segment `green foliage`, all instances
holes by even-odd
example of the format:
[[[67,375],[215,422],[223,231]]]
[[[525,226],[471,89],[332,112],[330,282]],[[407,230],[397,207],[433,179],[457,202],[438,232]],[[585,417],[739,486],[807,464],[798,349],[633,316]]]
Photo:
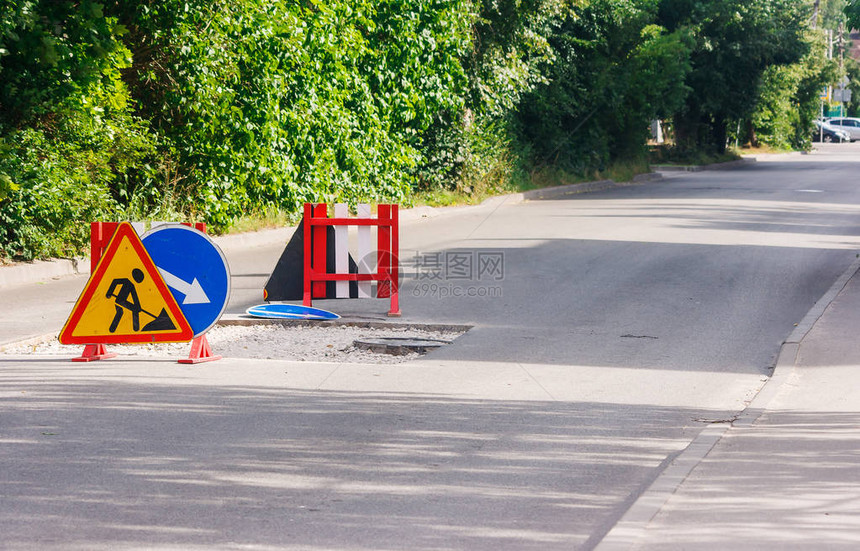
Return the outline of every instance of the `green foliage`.
[[[748,120],[754,135],[742,136],[755,144],[759,142],[776,149],[806,149],[810,147],[813,122],[820,115],[820,91],[838,78],[838,67],[836,61],[826,59],[823,33],[810,33],[808,40],[813,49],[796,64],[769,67],[762,76],[755,109]]]
[[[103,16],[100,4],[90,0],[72,1],[4,0],[0,5],[0,104],[3,114],[0,128],[8,129],[50,113],[54,105],[64,102],[72,102],[83,108],[95,109],[98,104],[94,95],[109,95],[112,82],[101,83],[101,79],[115,77],[117,73],[110,73],[130,54],[115,39],[115,34],[122,31],[115,27],[113,21]]]
[[[0,138],[0,171],[21,184],[8,194],[0,209],[0,241],[3,245],[2,253],[6,256],[26,258],[56,256],[71,256],[87,243],[89,238],[89,226],[86,222],[101,214],[109,213],[113,204],[106,187],[98,183],[93,173],[104,169],[99,158],[93,152],[52,140],[39,130],[29,129],[13,134],[14,143]]]
[[[441,113],[458,113],[464,101],[457,92],[466,80],[460,61],[468,46],[469,18],[462,18],[466,6],[457,0],[398,0],[296,4],[292,2],[177,0],[139,5],[135,11],[118,4],[117,13],[130,29],[129,44],[139,54],[127,78],[136,97],[149,99],[146,114],[177,154],[184,193],[216,231],[226,229],[238,215],[267,205],[294,212],[306,201],[405,200],[415,180],[423,133]]]
[[[127,91],[121,79],[121,71],[130,65],[130,51],[118,40],[124,29],[104,13],[98,2],[3,0],[0,4],[0,222],[0,255],[27,258],[76,254],[88,240],[88,223],[97,216],[110,214],[129,189],[149,182],[151,156],[155,154],[154,139],[141,120],[131,116]]]
[[[844,14],[848,24],[848,28],[860,28],[860,0],[846,0],[844,8]]]
[[[528,144],[532,152],[531,163],[538,167],[553,165],[577,173],[605,169],[610,162],[621,157],[643,157],[649,121],[654,118],[667,116],[681,105],[689,92],[684,81],[690,69],[688,60],[691,44],[688,29],[679,28],[671,32],[655,24],[656,3],[650,0],[630,1],[596,0],[562,19],[549,39],[559,61],[548,69],[548,82],[533,91],[519,109],[519,123],[522,141]]]
[[[20,215],[22,201],[12,198],[13,182],[25,193],[38,181],[74,188],[69,182],[86,184],[83,199],[99,209],[79,210],[82,217],[116,210],[129,217],[165,216],[205,219],[214,231],[223,231],[245,213],[273,209],[296,213],[304,201],[406,201],[436,152],[425,149],[431,129],[445,120],[460,121],[468,98],[467,59],[472,42],[473,5],[465,0],[396,0],[317,2],[195,0],[72,2],[2,0],[5,9],[0,12],[0,69],[2,73],[0,136],[17,145],[19,131],[34,131],[46,146],[35,150],[7,149],[4,166],[14,166],[16,158],[63,150],[68,162],[51,166],[34,164],[26,175],[22,166],[3,174],[3,193],[10,195],[0,208],[19,212],[6,217],[15,220],[4,239],[4,253],[25,257],[52,253],[44,246],[22,246],[18,230],[30,220]],[[88,170],[67,174],[84,155]]]
[[[804,35],[812,4],[789,0],[243,0],[0,0],[0,255],[27,258],[80,252],[86,242],[87,222],[101,217],[195,219],[222,233],[252,212],[293,216],[305,201],[412,201],[414,196],[482,196],[527,185],[548,175],[575,179],[623,165],[625,174],[644,166],[648,122],[671,117],[683,144],[692,149],[723,148],[729,124],[741,120],[765,141],[781,146],[802,144],[821,82],[832,77],[832,65],[821,64],[821,35]],[[821,21],[834,21],[845,0],[822,1]]]
[[[569,3],[561,0],[475,0],[460,5],[457,19],[467,24],[458,31],[465,47],[456,64],[447,70],[458,78],[450,93],[458,100],[436,113],[431,125],[424,131],[418,149],[421,155],[414,188],[421,193],[438,188],[480,190],[498,189],[502,184],[500,179],[512,178],[503,185],[508,186],[523,177],[524,152],[515,139],[513,116],[526,95],[538,85],[547,82],[546,68],[554,62],[555,54],[548,40],[556,20],[570,11]]]
[[[799,66],[771,67],[766,70],[762,77],[762,82],[759,93],[760,97],[756,111],[751,115],[751,123],[757,135],[757,141],[775,149],[789,149],[794,145],[795,135],[794,129],[797,125],[797,111],[793,109],[792,103],[801,78]]]
[[[488,196],[515,191],[527,185],[528,174],[522,160],[527,156],[527,151],[517,142],[512,122],[508,119],[483,119],[469,127],[466,133],[466,153],[459,185],[461,190],[484,198]]]
[[[555,60],[555,52],[548,39],[559,18],[573,17],[571,3],[557,0],[484,0],[476,3],[475,9],[479,13],[472,28],[473,38],[472,49],[465,63],[469,74],[470,86],[469,107],[483,115],[503,117],[516,107],[524,95],[533,89],[535,85],[547,82],[546,68]]]
[[[14,183],[9,175],[4,173],[0,173],[0,201],[1,201],[7,198],[11,192],[19,191],[20,188],[21,187]]]
[[[809,51],[809,44],[803,37],[809,15],[804,6],[795,0],[664,0],[660,7],[660,20],[670,29],[686,25],[696,29],[696,45],[690,57],[692,69],[686,81],[691,90],[684,107],[675,117],[676,138],[682,148],[724,150],[726,146],[728,121],[741,119],[749,115],[755,107],[755,95],[763,75],[769,67],[796,63]]]

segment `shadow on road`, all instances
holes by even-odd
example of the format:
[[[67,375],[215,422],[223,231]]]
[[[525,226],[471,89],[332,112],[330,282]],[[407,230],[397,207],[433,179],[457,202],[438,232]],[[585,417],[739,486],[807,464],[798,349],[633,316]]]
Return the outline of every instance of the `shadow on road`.
[[[43,378],[27,364],[4,360],[0,388],[0,484],[4,490],[0,518],[3,548],[84,549],[136,547],[158,548],[158,544],[203,546],[228,543],[308,549],[402,549],[406,539],[409,549],[569,549],[584,545],[596,526],[606,525],[625,508],[629,487],[654,478],[664,460],[682,449],[701,412],[688,409],[604,404],[461,400],[449,397],[339,392],[306,392],[287,389],[140,384]]]

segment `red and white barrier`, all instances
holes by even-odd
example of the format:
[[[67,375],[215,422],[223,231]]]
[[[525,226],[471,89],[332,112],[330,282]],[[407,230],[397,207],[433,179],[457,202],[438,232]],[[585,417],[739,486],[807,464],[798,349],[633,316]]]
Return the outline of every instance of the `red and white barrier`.
[[[398,287],[399,269],[399,212],[397,204],[379,204],[376,218],[371,217],[370,205],[357,205],[358,217],[349,217],[347,205],[335,204],[333,218],[328,218],[328,209],[325,203],[314,204],[306,203],[304,209],[303,232],[303,304],[310,307],[314,298],[326,298],[326,282],[336,281],[336,298],[349,298],[349,282],[357,281],[359,297],[371,297],[371,282],[377,281],[377,298],[390,298],[389,316],[400,316]],[[349,273],[348,226],[357,226],[358,250],[358,273]],[[327,255],[329,246],[335,250],[335,273],[327,272]],[[377,249],[372,249],[371,227],[377,227]],[[334,230],[334,243],[327,243],[327,229],[331,225]],[[374,251],[376,255],[375,267],[372,261]]]

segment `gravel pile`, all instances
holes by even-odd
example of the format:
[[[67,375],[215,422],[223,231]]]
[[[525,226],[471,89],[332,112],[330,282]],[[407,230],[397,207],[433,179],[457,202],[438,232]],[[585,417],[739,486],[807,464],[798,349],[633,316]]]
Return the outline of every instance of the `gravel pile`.
[[[207,338],[214,354],[226,357],[307,361],[366,363],[399,363],[420,357],[417,353],[394,355],[358,349],[354,345],[354,340],[386,338],[415,338],[451,341],[465,332],[457,330],[438,331],[412,327],[369,327],[346,325],[312,325],[257,324],[253,325],[219,325],[207,332]],[[108,350],[123,356],[175,357],[179,359],[189,356],[190,343],[156,343],[158,344],[107,345]],[[82,345],[61,345],[55,338],[43,342],[9,345],[0,349],[0,353],[15,355],[25,354],[79,356],[83,349]]]

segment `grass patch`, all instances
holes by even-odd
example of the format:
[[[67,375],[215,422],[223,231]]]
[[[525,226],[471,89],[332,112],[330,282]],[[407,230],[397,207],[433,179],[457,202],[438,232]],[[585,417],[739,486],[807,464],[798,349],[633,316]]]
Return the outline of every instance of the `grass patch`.
[[[251,232],[297,225],[301,219],[303,213],[288,213],[275,208],[272,208],[243,216],[236,220],[227,232],[229,234],[234,234]]]
[[[511,186],[511,189],[504,189],[494,188],[493,190],[477,189],[470,187],[451,189],[453,190],[432,190],[416,192],[413,197],[413,206],[420,206],[441,207],[463,205],[472,205],[479,204],[483,201],[493,196],[502,195],[518,192],[517,187]]]
[[[646,158],[641,159],[618,161],[609,166],[606,170],[582,174],[573,173],[553,167],[546,167],[533,171],[524,177],[502,185],[496,182],[492,185],[477,185],[450,190],[434,190],[415,193],[414,204],[418,206],[428,206],[435,207],[478,204],[488,198],[494,196],[546,188],[604,180],[612,180],[618,182],[629,182],[637,175],[650,172],[650,167]]]
[[[755,147],[749,145],[745,145],[738,149],[733,149],[737,154],[742,155],[767,154],[778,154],[791,152],[793,150],[789,148],[778,148],[765,144],[760,144],[759,146]]]
[[[671,146],[654,146],[649,149],[650,164],[654,165],[697,166],[733,161],[741,159],[741,155],[735,150],[729,149],[723,154],[710,153],[698,151],[687,151]]]

